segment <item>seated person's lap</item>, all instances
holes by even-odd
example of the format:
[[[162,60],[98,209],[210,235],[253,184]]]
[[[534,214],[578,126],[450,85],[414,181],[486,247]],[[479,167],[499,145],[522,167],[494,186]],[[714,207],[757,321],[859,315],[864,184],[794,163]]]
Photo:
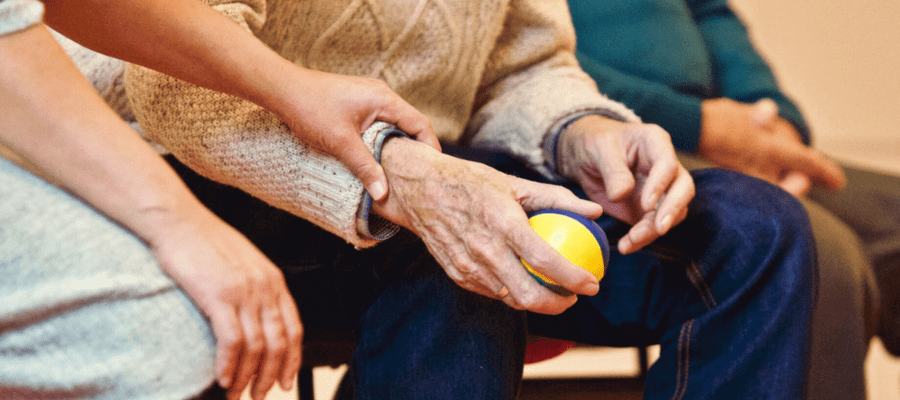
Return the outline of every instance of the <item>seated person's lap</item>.
[[[206,321],[190,301],[160,269],[145,246],[132,235],[71,196],[5,160],[0,159],[0,272],[0,374],[0,391],[24,398],[41,398],[49,393],[53,396],[86,398],[131,399],[168,397],[185,398],[195,395],[213,383],[214,339]]]

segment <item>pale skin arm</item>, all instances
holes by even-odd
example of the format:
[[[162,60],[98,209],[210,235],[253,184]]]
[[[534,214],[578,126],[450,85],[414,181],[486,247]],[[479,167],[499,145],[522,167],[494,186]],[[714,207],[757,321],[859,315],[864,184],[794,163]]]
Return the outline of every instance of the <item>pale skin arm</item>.
[[[200,204],[163,160],[106,105],[67,57],[44,26],[36,26],[0,39],[0,140],[68,191],[132,232],[146,243],[157,259],[162,269],[174,279],[210,319],[217,341],[216,371],[219,382],[230,389],[229,396],[235,400],[254,375],[257,379],[251,393],[260,400],[277,379],[283,387],[290,387],[301,363],[302,328],[297,310],[280,271],[246,239]]]
[[[668,133],[656,125],[636,123],[626,123],[595,115],[588,115],[577,120],[561,133],[557,150],[557,162],[560,174],[580,184],[590,198],[602,205],[607,213],[616,218],[633,225],[626,236],[619,241],[618,250],[624,255],[638,250],[664,234],[687,217],[687,207],[695,192],[692,178],[677,159]]]
[[[840,190],[846,181],[840,168],[820,152],[804,145],[795,128],[787,121],[779,117],[777,105],[771,100],[764,99],[752,104],[742,103],[729,99],[722,98],[704,101],[702,105],[702,119],[698,155],[714,164],[759,178],[780,186],[794,196],[803,196],[814,184],[830,190]]]
[[[68,1],[46,1],[45,23],[68,37],[95,51],[150,68],[194,84],[249,100],[273,112],[305,143],[335,157],[360,179],[373,198],[380,199],[386,195],[387,185],[383,170],[358,137],[376,120],[392,123],[411,135],[435,148],[440,148],[428,119],[378,80],[329,74],[302,68],[284,59],[238,25],[199,0],[72,0]]]

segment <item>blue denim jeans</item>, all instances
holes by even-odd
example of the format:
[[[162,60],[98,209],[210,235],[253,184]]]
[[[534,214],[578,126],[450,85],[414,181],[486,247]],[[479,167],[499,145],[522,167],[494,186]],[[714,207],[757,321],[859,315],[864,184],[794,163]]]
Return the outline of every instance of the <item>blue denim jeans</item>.
[[[349,385],[356,399],[515,399],[522,376],[526,332],[599,345],[616,346],[662,344],[661,357],[650,370],[644,398],[739,398],[804,399],[811,308],[815,284],[815,257],[806,214],[791,196],[758,180],[718,169],[696,172],[697,195],[684,222],[643,251],[624,257],[613,250],[598,296],[580,298],[574,307],[559,316],[525,314],[457,287],[411,233],[403,232],[374,248],[360,250],[298,218],[265,205],[239,191],[209,182],[173,161],[175,168],[204,203],[256,243],[284,272],[300,309],[307,337],[352,334],[359,343],[352,360]],[[509,159],[465,152],[462,156],[497,166],[502,170],[538,179]],[[613,246],[628,227],[610,218],[600,218]]]
[[[712,399],[801,399],[805,396],[811,313],[815,283],[814,251],[807,221],[795,202],[779,190],[746,177],[722,170],[706,170],[693,173],[697,188],[696,200],[692,202],[687,219],[643,251],[628,256],[613,252],[598,295],[580,298],[577,304],[559,316],[529,314],[529,329],[541,335],[606,346],[638,346],[661,343],[661,356],[648,373],[644,394],[647,399],[697,398]],[[607,217],[600,220],[614,244],[629,228]]]
[[[784,191],[757,179],[725,170],[708,169],[692,172],[697,192],[684,222],[640,252],[628,255],[619,254],[615,245],[630,227],[606,215],[597,220],[610,239],[611,256],[597,296],[581,296],[575,305],[557,317],[528,313],[529,328],[532,333],[584,343],[609,346],[630,346],[661,345],[660,357],[650,370],[644,388],[645,399],[805,399],[812,309],[817,281],[814,241],[806,214],[799,202]],[[503,172],[538,181],[543,179],[505,155],[444,145],[445,152],[491,165]],[[579,197],[587,197],[578,187],[569,186]]]

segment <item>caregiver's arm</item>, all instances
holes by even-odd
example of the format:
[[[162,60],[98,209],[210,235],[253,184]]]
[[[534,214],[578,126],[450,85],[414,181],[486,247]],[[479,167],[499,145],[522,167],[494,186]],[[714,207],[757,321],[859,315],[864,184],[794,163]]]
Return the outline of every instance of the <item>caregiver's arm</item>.
[[[249,100],[276,114],[301,141],[340,160],[360,179],[373,197],[379,199],[385,195],[387,186],[382,169],[358,137],[376,120],[391,123],[435,148],[439,147],[428,119],[393,92],[383,82],[370,79],[341,76],[304,69],[281,57],[250,33],[262,26],[264,11],[247,9],[239,25],[200,0],[69,0],[65,1],[45,1],[47,24],[69,38],[95,51],[156,70],[194,84]]]
[[[260,399],[276,379],[288,388],[297,373],[301,360],[302,328],[296,308],[280,271],[245,238],[200,204],[166,163],[105,104],[68,58],[44,26],[38,24],[0,37],[0,141],[38,168],[63,188],[129,230],[146,243],[165,272],[171,276],[209,318],[217,339],[216,373],[221,385],[231,388],[232,398],[236,398],[252,377],[257,376],[253,394]]]

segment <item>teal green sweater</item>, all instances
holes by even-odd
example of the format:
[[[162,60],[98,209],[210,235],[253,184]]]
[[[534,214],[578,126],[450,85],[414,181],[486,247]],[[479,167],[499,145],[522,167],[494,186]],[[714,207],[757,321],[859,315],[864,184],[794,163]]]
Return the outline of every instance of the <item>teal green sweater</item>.
[[[578,57],[583,69],[595,79],[601,92],[629,106],[646,122],[658,124],[669,132],[677,149],[696,153],[700,131],[702,99],[725,97],[748,103],[770,97],[778,104],[781,116],[792,123],[803,137],[804,142],[809,144],[809,130],[797,107],[781,92],[769,67],[749,42],[746,28],[723,0],[569,0],[578,40]]]

